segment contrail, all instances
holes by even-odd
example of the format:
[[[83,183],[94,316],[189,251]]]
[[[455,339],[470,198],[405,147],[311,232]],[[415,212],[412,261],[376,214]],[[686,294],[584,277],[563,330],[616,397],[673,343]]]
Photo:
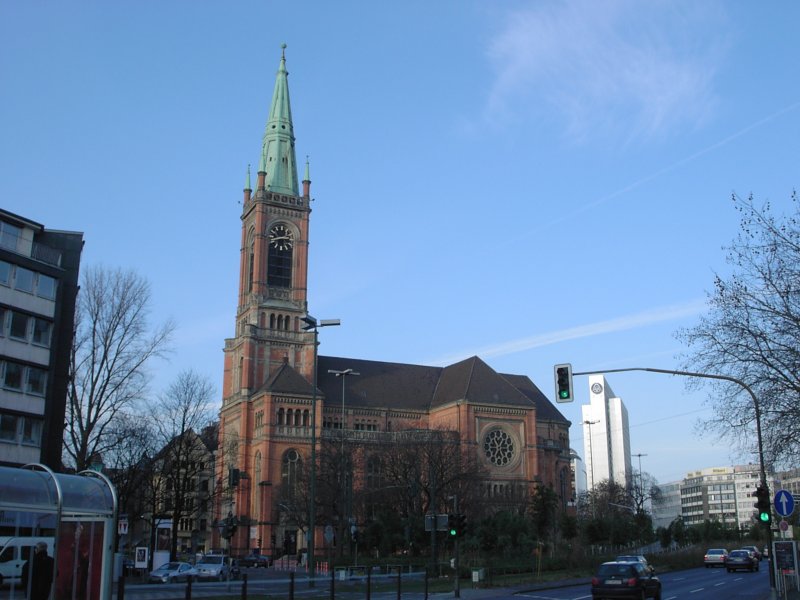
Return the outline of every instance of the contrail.
[[[569,328],[504,342],[469,351],[462,352],[431,361],[431,364],[444,366],[475,355],[483,357],[501,356],[516,353],[573,339],[577,339],[632,329],[647,326],[652,324],[681,318],[694,315],[702,311],[706,305],[706,300],[692,300],[687,303],[656,308],[612,319]]]

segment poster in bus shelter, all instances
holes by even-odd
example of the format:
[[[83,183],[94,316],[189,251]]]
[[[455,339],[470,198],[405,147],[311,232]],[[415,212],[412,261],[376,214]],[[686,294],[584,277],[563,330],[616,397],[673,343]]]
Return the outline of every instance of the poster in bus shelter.
[[[58,560],[54,600],[100,600],[103,553],[104,525],[103,521],[62,521],[58,543],[57,562]]]

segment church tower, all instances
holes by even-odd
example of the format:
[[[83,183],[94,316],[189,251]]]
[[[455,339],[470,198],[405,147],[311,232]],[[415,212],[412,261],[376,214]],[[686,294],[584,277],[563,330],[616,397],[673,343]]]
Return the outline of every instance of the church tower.
[[[222,405],[220,412],[220,444],[217,460],[217,480],[222,483],[222,493],[217,495],[217,516],[235,516],[240,524],[229,543],[231,549],[242,550],[264,545],[276,533],[271,526],[272,503],[271,484],[282,482],[283,455],[291,449],[296,455],[305,454],[310,442],[309,428],[314,360],[314,333],[303,331],[301,318],[307,315],[307,286],[310,202],[309,168],[306,162],[302,193],[299,189],[284,44],[262,143],[255,190],[251,187],[251,174],[248,166],[243,199],[239,289],[234,338],[225,339]],[[277,412],[291,417],[295,439],[282,439],[270,430]]]

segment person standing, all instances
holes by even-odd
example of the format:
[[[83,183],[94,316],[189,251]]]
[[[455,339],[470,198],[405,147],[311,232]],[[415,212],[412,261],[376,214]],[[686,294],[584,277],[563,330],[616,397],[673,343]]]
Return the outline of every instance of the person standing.
[[[47,600],[50,595],[51,586],[53,578],[54,566],[53,558],[47,555],[47,544],[44,542],[38,542],[35,547],[33,557],[24,564],[22,570],[22,582],[30,600]]]

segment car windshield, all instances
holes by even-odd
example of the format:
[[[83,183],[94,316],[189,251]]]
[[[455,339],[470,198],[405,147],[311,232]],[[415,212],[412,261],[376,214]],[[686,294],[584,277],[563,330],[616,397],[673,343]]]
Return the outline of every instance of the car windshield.
[[[617,560],[623,562],[639,562],[641,561],[640,557],[636,556],[624,555],[625,556],[621,556],[617,557]]]
[[[615,576],[632,577],[636,575],[634,567],[626,564],[604,564],[599,567],[598,575],[602,577],[610,577]]]
[[[158,568],[157,570],[160,571],[168,571],[177,570],[179,566],[179,563],[166,563]]]
[[[745,550],[741,550],[737,551],[732,551],[729,555],[729,556],[734,557],[749,557],[749,553]]]
[[[720,549],[709,549],[707,552],[707,554],[723,554],[724,552],[724,550]]]
[[[218,565],[223,562],[223,556],[204,556],[199,562],[198,564],[211,564]]]

